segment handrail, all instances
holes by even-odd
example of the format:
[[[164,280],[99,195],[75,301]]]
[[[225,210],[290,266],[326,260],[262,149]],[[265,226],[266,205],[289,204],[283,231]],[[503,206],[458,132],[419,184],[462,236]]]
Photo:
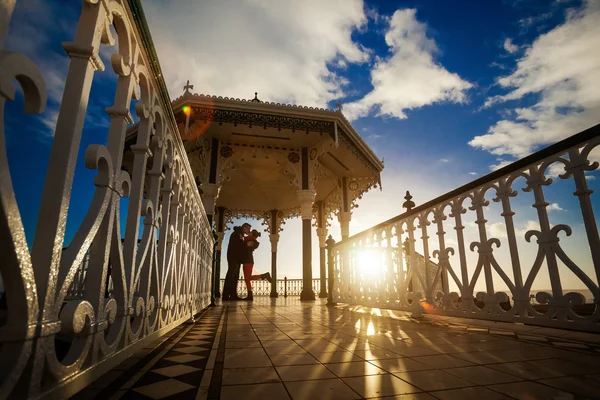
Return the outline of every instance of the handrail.
[[[128,4],[139,34],[148,58],[150,62],[149,66],[159,87],[157,93],[161,101],[162,109],[166,113],[173,132],[178,132],[178,128],[173,110],[171,106],[171,101],[166,84],[164,80],[160,64],[151,35],[140,0],[128,0]],[[181,140],[177,140],[176,143],[181,154],[187,154]],[[185,163],[186,172],[191,176],[195,177],[188,162]],[[202,205],[202,200],[199,193],[195,190],[194,195],[198,203]],[[202,213],[207,224],[209,223],[206,212],[202,206]]]
[[[600,164],[592,152],[600,146],[600,124],[549,147],[366,230],[329,246],[334,286],[331,303],[339,301],[376,307],[388,307],[411,310],[417,318],[424,312],[446,315],[533,324],[551,327],[600,332],[600,235],[593,205],[596,200],[588,185],[588,174],[598,169]],[[574,195],[578,204],[570,206],[570,213],[554,213],[547,199],[549,190],[567,190],[569,195]],[[521,201],[514,206],[516,196],[533,206],[537,218],[527,215]],[[584,225],[571,223],[577,209]],[[524,188],[512,189],[518,179],[524,179]],[[523,213],[527,218],[526,230],[517,228],[526,221],[520,218]],[[563,236],[577,236],[576,242],[563,240]],[[490,206],[489,195],[499,207]],[[565,189],[563,181],[569,181],[569,187]],[[538,304],[530,302],[533,294]]]

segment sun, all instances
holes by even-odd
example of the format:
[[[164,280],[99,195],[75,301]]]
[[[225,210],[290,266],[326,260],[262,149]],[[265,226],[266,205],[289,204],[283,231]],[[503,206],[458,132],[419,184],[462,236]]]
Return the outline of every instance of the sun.
[[[356,253],[357,270],[364,279],[374,279],[378,277],[382,269],[381,255],[380,252],[368,249],[363,250],[358,250]]]

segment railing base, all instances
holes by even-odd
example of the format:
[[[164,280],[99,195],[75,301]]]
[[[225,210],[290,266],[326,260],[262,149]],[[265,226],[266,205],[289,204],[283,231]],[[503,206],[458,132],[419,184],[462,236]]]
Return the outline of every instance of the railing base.
[[[271,298],[278,298],[279,296],[279,294],[275,292],[274,294],[273,291],[270,295]]]

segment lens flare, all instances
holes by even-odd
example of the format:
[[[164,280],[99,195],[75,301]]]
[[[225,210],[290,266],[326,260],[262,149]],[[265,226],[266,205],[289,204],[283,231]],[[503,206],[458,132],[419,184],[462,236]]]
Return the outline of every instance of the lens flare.
[[[183,111],[185,115],[189,115],[191,112],[191,108],[188,106],[184,106],[182,107],[182,111]]]

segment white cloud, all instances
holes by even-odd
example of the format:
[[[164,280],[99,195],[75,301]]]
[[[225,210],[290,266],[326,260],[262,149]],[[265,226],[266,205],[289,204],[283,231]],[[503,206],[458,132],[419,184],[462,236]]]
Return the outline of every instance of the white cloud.
[[[450,161],[448,160],[449,159],[443,158],[439,160],[439,161],[443,163],[447,163]]]
[[[564,209],[560,207],[558,203],[551,203],[547,208],[548,211],[564,211]]]
[[[462,79],[458,74],[452,73],[435,61],[434,56],[438,51],[436,42],[426,36],[427,26],[416,19],[416,9],[396,10],[389,20],[389,28],[384,37],[391,53],[389,57],[377,59],[371,71],[371,81],[373,90],[360,99],[344,105],[344,114],[351,120],[373,114],[379,116],[389,116],[399,118],[407,118],[405,111],[423,106],[446,101],[457,103],[466,102],[466,91],[474,85]]]
[[[521,27],[521,31],[524,32],[530,27],[548,19],[552,17],[552,12],[548,12],[539,15],[525,18],[519,20],[519,26]]]
[[[469,176],[470,175],[476,176],[478,174],[475,172],[469,172]]]
[[[287,2],[273,0],[213,1],[199,3],[194,0],[172,2],[153,0],[144,2],[144,7],[170,94],[174,98],[183,94],[182,86],[188,80],[195,85],[194,92],[251,99],[256,90],[261,100],[294,103],[325,107],[329,101],[342,97],[347,80],[332,71],[332,67],[365,62],[371,57],[368,51],[352,40],[351,34],[365,25],[367,21],[362,0],[343,0],[322,2],[318,0]]]
[[[486,107],[502,102],[523,99],[532,95],[538,95],[539,99],[534,105],[515,108],[515,119],[502,119],[490,127],[487,134],[475,137],[469,144],[497,155],[509,155],[522,158],[534,151],[540,146],[553,143],[598,123],[600,112],[600,93],[597,89],[600,85],[600,53],[597,49],[600,38],[600,0],[590,0],[580,9],[567,13],[566,22],[545,34],[539,36],[526,51],[524,56],[518,61],[516,70],[512,74],[498,78],[497,82],[501,87],[512,89],[506,95],[491,97],[486,100]]]
[[[529,231],[531,230],[535,230],[540,231],[541,229],[540,225],[538,221],[530,220],[527,220],[523,229],[515,229],[517,236],[520,237],[524,238],[525,234]],[[551,229],[555,225],[551,224],[550,224]]]
[[[490,168],[493,172],[494,171],[498,170],[512,163],[514,161],[498,159],[498,163],[496,164],[491,165]]]
[[[490,223],[486,224],[487,230],[490,236],[496,238],[505,238],[507,237],[506,226],[504,222],[498,222],[494,223]]]
[[[549,166],[545,172],[546,177],[555,179],[566,172],[564,164],[560,163],[554,163]]]
[[[506,38],[503,45],[504,50],[512,54],[516,53],[520,48],[520,47],[514,44],[510,38]]]
[[[504,222],[497,222],[495,223],[487,223],[486,225],[487,231],[491,237],[500,238],[507,238],[506,226]],[[527,220],[522,228],[515,226],[515,234],[518,239],[524,239],[526,233],[531,230],[540,230],[540,225],[538,221],[531,220]],[[553,226],[551,223],[551,227]]]
[[[591,181],[595,180],[596,178],[595,176],[591,175],[586,175],[586,180]]]

